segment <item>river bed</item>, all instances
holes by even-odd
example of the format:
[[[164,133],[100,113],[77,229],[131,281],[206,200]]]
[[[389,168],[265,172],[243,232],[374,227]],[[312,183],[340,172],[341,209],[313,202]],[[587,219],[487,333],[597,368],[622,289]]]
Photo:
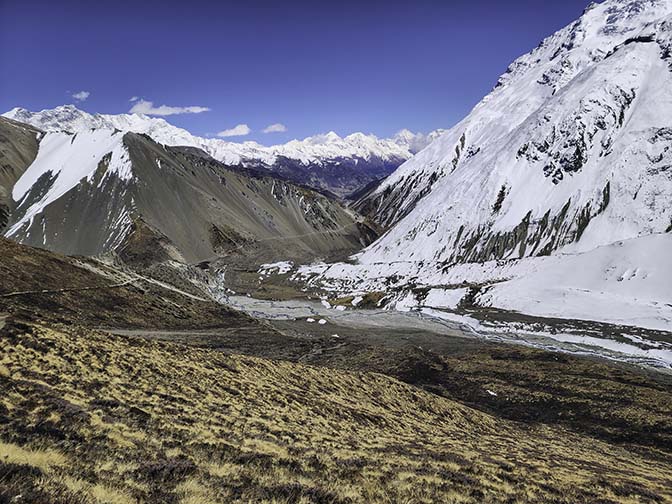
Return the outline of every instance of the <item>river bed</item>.
[[[272,321],[295,321],[301,324],[313,324],[323,332],[338,334],[339,328],[358,329],[380,332],[388,329],[397,333],[404,330],[416,333],[420,331],[440,335],[524,345],[547,350],[604,358],[652,368],[672,375],[672,344],[661,341],[648,340],[635,335],[626,335],[618,340],[600,336],[595,331],[547,332],[522,328],[518,325],[485,325],[467,316],[435,310],[417,310],[401,311],[378,309],[358,309],[333,307],[324,302],[312,300],[269,301],[246,296],[230,296],[226,301],[227,305],[247,313],[255,318]]]

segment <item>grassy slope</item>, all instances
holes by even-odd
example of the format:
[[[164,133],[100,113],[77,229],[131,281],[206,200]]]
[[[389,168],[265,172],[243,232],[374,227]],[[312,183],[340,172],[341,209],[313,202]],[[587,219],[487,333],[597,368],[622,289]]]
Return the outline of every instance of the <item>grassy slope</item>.
[[[175,331],[116,330],[121,334],[129,334],[226,352],[359,372],[363,371],[380,373],[499,417],[532,424],[541,423],[555,425],[606,441],[646,449],[651,447],[672,455],[672,376],[603,360],[550,352],[536,349],[418,331],[372,328],[365,331],[329,323],[324,326],[293,320],[273,322],[273,327],[282,334],[260,335],[251,338],[233,331],[212,330],[194,331]]]
[[[672,479],[669,460],[654,460],[628,450],[559,429],[519,425],[471,409],[380,374],[348,372],[225,354],[210,350],[110,335],[80,328],[11,324],[5,328],[0,356],[1,432],[5,457],[0,468],[2,493],[30,496],[50,495],[49,502],[92,502],[97,494],[114,502],[131,502],[137,498],[151,502],[265,501],[270,502],[588,502],[635,502],[672,500]]]
[[[453,399],[497,416],[523,422],[556,425],[611,442],[654,447],[672,455],[672,381],[669,377],[599,360],[547,352],[523,347],[479,342],[457,341],[454,348],[429,351],[431,343],[420,348],[409,344],[396,349],[384,348],[375,344],[364,344],[341,337],[341,344],[348,343],[334,351],[320,352],[313,350],[304,362],[319,365],[383,373],[447,398]],[[334,345],[333,341],[321,344],[324,349]]]
[[[86,258],[72,258],[21,245],[0,237],[0,310],[23,319],[68,323],[80,323],[95,327],[194,328],[219,327],[239,330],[243,334],[274,334],[274,331],[247,316],[210,301],[195,299],[144,281],[138,281],[119,288],[108,288],[133,278],[131,274]],[[70,292],[48,294],[38,293],[7,297],[7,293],[22,291],[74,289]]]
[[[212,349],[113,335],[90,328],[114,323],[125,327],[219,327],[223,334],[234,334],[241,346],[258,340],[292,358],[291,342],[268,327],[214,305],[150,285],[105,289],[119,272],[109,269],[103,278],[70,259],[0,240],[0,291],[102,285],[100,290],[0,297],[0,501],[57,503],[116,502],[560,502],[663,502],[672,500],[672,458],[669,450],[603,441],[576,427],[573,432],[561,424],[517,423],[498,415],[496,407],[490,413],[465,406],[450,398],[462,379],[466,389],[495,388],[503,398],[510,393],[519,408],[534,381],[550,378],[560,387],[560,373],[535,375],[486,357],[483,367],[443,361],[446,367],[462,374],[447,374],[438,395],[426,384],[436,366],[430,360],[418,361],[404,347],[397,350],[411,362],[353,343],[344,353],[307,360],[325,367],[229,354]],[[640,422],[646,411],[636,402],[632,410],[619,404],[619,422]],[[658,414],[663,416],[669,400],[662,389],[642,402],[660,401]],[[414,378],[424,389],[372,371],[382,371],[412,383]],[[655,417],[649,429],[665,428],[665,422]],[[576,387],[572,397],[587,393],[583,384]],[[305,349],[312,356],[321,355],[309,344]],[[586,396],[585,408],[592,407],[591,397]]]

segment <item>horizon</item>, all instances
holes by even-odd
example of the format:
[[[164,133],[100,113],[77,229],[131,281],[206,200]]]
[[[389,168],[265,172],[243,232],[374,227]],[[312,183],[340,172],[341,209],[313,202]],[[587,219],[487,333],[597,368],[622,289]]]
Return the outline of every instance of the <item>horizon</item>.
[[[209,6],[207,2],[195,2],[186,10],[176,2],[133,4],[121,2],[115,8],[72,1],[57,6],[38,0],[43,16],[36,20],[28,14],[36,5],[10,0],[0,3],[0,68],[15,78],[0,83],[0,110],[7,111],[19,106],[35,112],[70,103],[87,113],[116,114],[140,112],[160,118],[197,136],[241,143],[250,140],[269,147],[334,131],[341,137],[360,132],[390,139],[401,130],[427,134],[437,129],[448,129],[461,120],[490,90],[512,61],[533,49],[539,42],[580,16],[588,2],[576,0],[555,5],[523,0],[507,3],[488,1],[476,5],[461,1],[449,6],[422,0],[410,6],[400,2],[316,6],[300,0],[281,7],[260,0],[248,6],[230,5]],[[222,29],[226,35],[226,47],[218,47],[214,40]],[[406,70],[411,60],[416,70]]]
[[[143,118],[152,119],[161,119],[175,127],[179,127],[172,123],[170,116],[152,115],[145,114],[138,112],[121,112],[117,114],[109,114],[97,112],[92,112],[85,110],[82,104],[72,103],[66,103],[50,108],[39,110],[30,110],[24,107],[18,106],[0,113],[1,117],[17,110],[26,111],[32,114],[37,114],[52,111],[63,108],[71,108],[94,116],[99,115],[107,116],[124,115],[136,115]],[[342,139],[356,135],[372,136],[380,140],[393,140],[398,136],[406,132],[415,135],[428,135],[442,129],[425,132],[414,131],[404,128],[395,132],[388,137],[381,137],[369,132],[355,131],[343,134],[339,134],[332,130],[318,133],[304,137],[290,139],[289,142],[294,141],[303,141],[331,135],[335,135]],[[257,143],[254,140],[248,139],[237,141],[234,139],[228,141],[226,137],[208,136],[204,136],[200,138],[212,139],[240,143],[248,142]],[[259,145],[270,147],[277,145],[283,145],[288,142],[280,144]],[[184,129],[195,136],[199,136],[190,131]]]

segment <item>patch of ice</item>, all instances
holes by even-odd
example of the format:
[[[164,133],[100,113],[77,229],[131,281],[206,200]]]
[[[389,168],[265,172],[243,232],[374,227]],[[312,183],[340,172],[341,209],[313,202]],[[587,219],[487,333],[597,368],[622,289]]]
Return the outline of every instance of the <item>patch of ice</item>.
[[[400,298],[394,305],[396,310],[406,312],[410,311],[418,307],[418,300],[413,292],[409,291]]]

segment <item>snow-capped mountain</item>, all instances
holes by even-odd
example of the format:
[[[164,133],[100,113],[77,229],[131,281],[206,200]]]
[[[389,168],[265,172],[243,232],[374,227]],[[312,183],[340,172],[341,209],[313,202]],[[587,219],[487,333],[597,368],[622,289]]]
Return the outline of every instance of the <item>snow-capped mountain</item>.
[[[121,131],[148,134],[154,141],[171,146],[188,146],[200,148],[216,159],[228,165],[265,168],[282,174],[291,180],[343,196],[360,188],[372,181],[384,177],[440,135],[441,129],[426,135],[403,130],[392,138],[380,139],[373,135],[357,133],[342,137],[333,132],[268,147],[251,141],[240,143],[226,141],[219,139],[198,137],[161,119],[139,114],[90,114],[72,105],[66,105],[34,113],[22,108],[16,108],[2,115],[8,118],[35,126],[45,131],[57,131],[80,132],[92,129],[116,129]]]
[[[0,233],[19,242],[68,254],[93,255],[114,251],[144,263],[169,259],[194,262],[232,253],[254,254],[287,257],[325,255],[340,250],[352,251],[371,241],[374,233],[337,202],[313,191],[287,182],[272,174],[266,176],[230,168],[197,149],[162,145],[145,135],[105,128],[83,129],[77,132],[43,131],[6,118],[0,120]]]
[[[672,230],[672,0],[608,0],[590,5],[578,20],[544,40],[536,49],[514,61],[493,89],[464,119],[390,175],[385,181],[356,205],[390,230],[357,257],[359,264],[322,272],[324,282],[340,281],[351,290],[366,285],[379,289],[390,285],[390,274],[396,285],[423,280],[427,285],[468,282],[487,283],[487,274],[474,278],[450,274],[469,264],[488,264],[490,282],[527,275],[534,269],[537,281],[558,277],[564,263],[570,271],[578,265],[597,265],[600,270],[591,274],[591,284],[578,282],[579,274],[567,275],[568,283],[550,297],[519,288],[526,283],[499,285],[492,296],[480,296],[483,303],[511,309],[536,305],[536,312],[558,317],[557,308],[566,302],[583,309],[583,317],[622,321],[626,306],[651,305],[650,327],[672,329],[672,289],[663,297],[661,288],[649,289],[660,272],[672,271],[670,250],[649,250],[651,256],[668,263],[654,271],[640,256],[649,247],[669,247],[667,239],[636,242]],[[586,260],[561,260],[548,275],[540,256],[572,257],[587,253]],[[495,261],[531,258],[530,268],[502,270]],[[638,287],[630,291],[618,287],[622,281],[635,279]],[[427,276],[423,271],[440,263],[437,273]],[[591,296],[605,309],[591,311],[596,304],[588,301]],[[625,262],[626,251],[639,254]]]
[[[444,129],[438,129],[433,131],[428,134],[419,133],[415,133],[407,129],[403,129],[398,132],[395,135],[392,139],[395,143],[401,146],[406,147],[408,151],[414,154],[420,151],[447,131]]]
[[[491,94],[484,98],[466,118],[388,177],[369,198],[369,208],[383,224],[397,223],[386,236],[360,256],[362,261],[398,260],[479,261],[547,254],[562,248],[583,251],[615,241],[668,230],[672,221],[672,180],[669,173],[672,156],[672,0],[612,0],[590,6],[579,20],[543,41],[537,49],[513,62]]]

